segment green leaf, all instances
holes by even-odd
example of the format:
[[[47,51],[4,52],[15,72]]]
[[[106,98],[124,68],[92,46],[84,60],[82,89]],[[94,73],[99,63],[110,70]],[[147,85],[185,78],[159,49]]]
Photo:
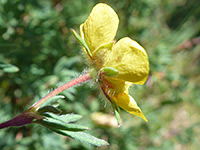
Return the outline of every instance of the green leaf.
[[[89,134],[81,132],[74,132],[68,131],[56,130],[52,130],[62,135],[71,137],[72,138],[80,141],[83,142],[93,145],[98,146],[108,145],[110,144],[105,141],[101,139],[99,139]]]
[[[19,71],[19,68],[11,64],[0,64],[0,69],[1,67],[3,71],[9,73],[14,73]]]
[[[48,106],[50,105],[39,108],[37,112],[41,114],[42,113],[47,112],[51,112],[56,114],[60,114],[61,112],[61,111],[53,106]]]
[[[80,44],[85,48],[87,52],[90,57],[91,59],[92,57],[92,55],[89,49],[89,48],[83,39],[78,35],[74,29],[71,29],[71,31],[73,35]]]
[[[54,101],[56,101],[56,100],[65,98],[65,96],[60,95],[56,95],[58,96],[55,96],[51,98],[40,106],[40,108],[45,106],[49,104]]]
[[[112,105],[115,115],[118,125],[119,128],[121,124],[120,110],[118,106],[114,103]]]
[[[50,117],[57,120],[64,122],[69,122],[67,123],[71,122],[74,122],[82,118],[82,116],[77,114],[69,114],[61,115],[57,115],[50,113],[45,113],[44,115],[48,117]]]
[[[54,119],[50,118],[46,118],[42,120],[37,120],[36,123],[38,123],[48,128],[53,129],[69,130],[70,131],[82,131],[87,130],[90,128],[81,125],[75,124],[71,124],[65,123],[61,121]]]

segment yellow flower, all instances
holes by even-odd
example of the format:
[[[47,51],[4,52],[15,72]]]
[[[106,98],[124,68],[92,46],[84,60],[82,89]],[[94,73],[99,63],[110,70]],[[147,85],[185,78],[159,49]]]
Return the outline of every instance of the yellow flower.
[[[131,84],[144,84],[148,76],[149,70],[149,64],[147,55],[145,50],[135,41],[127,37],[121,39],[115,43],[114,38],[116,34],[118,28],[119,20],[117,15],[113,9],[109,6],[102,3],[98,3],[93,9],[88,18],[80,27],[80,31],[81,37],[87,45],[91,53],[88,57],[89,61],[94,67],[98,73],[98,81],[102,90],[104,94],[111,102],[116,104],[125,110],[130,113],[138,116],[142,118],[147,121],[141,110],[138,106],[134,99],[128,94],[128,89]],[[101,69],[107,67],[112,68],[117,71],[113,76],[108,76],[102,72],[101,74]],[[86,50],[84,51],[88,54]]]

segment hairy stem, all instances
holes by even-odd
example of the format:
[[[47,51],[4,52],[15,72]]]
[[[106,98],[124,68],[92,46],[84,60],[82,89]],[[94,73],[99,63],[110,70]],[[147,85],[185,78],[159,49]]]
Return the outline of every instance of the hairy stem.
[[[41,99],[30,107],[27,111],[34,111],[40,107],[40,106],[51,98],[62,92],[67,89],[74,86],[84,82],[91,79],[90,75],[87,73],[83,75],[63,85],[57,88]]]
[[[36,111],[40,106],[51,98],[55,96],[65,90],[71,87],[87,81],[91,79],[90,75],[87,73],[83,75],[61,86],[57,88],[47,95],[34,104],[26,111],[12,119],[6,122],[0,124],[0,129],[12,126],[23,126],[23,125],[31,123],[33,119],[42,119],[40,115],[39,117],[34,111]]]

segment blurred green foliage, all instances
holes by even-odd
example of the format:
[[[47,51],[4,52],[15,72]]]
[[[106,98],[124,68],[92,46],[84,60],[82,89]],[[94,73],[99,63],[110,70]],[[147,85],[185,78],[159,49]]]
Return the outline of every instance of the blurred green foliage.
[[[151,70],[149,78],[146,84],[142,86],[133,86],[130,91],[133,96],[136,100],[149,121],[148,123],[137,117],[129,114],[122,110],[121,115],[123,122],[120,128],[101,126],[94,123],[90,116],[95,112],[104,112],[108,114],[112,114],[111,106],[104,101],[93,83],[89,83],[69,89],[62,93],[66,97],[64,101],[60,101],[60,108],[66,113],[74,113],[82,115],[83,119],[79,123],[84,124],[92,129],[89,133],[103,139],[108,141],[111,145],[105,147],[97,148],[79,142],[56,134],[38,125],[28,125],[24,127],[16,128],[11,128],[0,130],[0,150],[47,150],[52,149],[56,150],[73,149],[103,149],[116,150],[123,149],[127,150],[140,149],[173,149],[177,150],[188,149],[198,149],[200,137],[200,68],[200,0],[194,0],[123,0],[119,1],[115,0],[110,1],[106,0],[102,1],[72,0],[27,0],[0,0],[0,117],[0,122],[6,121],[10,119],[26,109],[37,100],[44,96],[54,88],[74,78],[79,76],[82,71],[87,68],[84,57],[82,56],[81,47],[72,36],[69,29],[72,27],[78,31],[79,25],[85,21],[93,6],[99,2],[104,2],[110,5],[117,13],[120,19],[120,24],[118,33],[116,39],[120,39],[121,37],[128,36],[137,41],[146,49],[149,56]]]

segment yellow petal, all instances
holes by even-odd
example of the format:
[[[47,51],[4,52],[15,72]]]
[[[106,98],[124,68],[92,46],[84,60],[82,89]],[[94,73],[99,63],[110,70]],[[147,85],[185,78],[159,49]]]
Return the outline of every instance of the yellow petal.
[[[111,43],[107,43],[102,45],[99,47],[94,51],[93,50],[92,59],[94,60],[92,60],[95,65],[96,69],[99,70],[101,69],[103,64],[104,64],[106,59],[107,59],[107,55],[108,57],[110,53],[113,45],[114,44],[112,41]]]
[[[149,70],[149,66],[148,57],[146,51],[135,41],[127,37],[120,39],[115,45],[114,45],[110,55],[103,67],[108,67],[106,66],[112,67],[118,70],[119,72],[117,78],[122,80],[132,82],[136,84],[143,84],[146,80],[148,76]]]
[[[109,43],[113,41],[114,37],[115,37],[119,22],[118,16],[117,15],[113,9],[109,6],[105,4],[101,3],[99,4],[97,4],[92,10],[87,20],[80,26],[80,30],[82,38],[84,39],[89,48],[91,52],[91,53],[98,47],[103,44]]]
[[[114,102],[119,106],[125,110],[130,113],[138,116],[145,120],[147,123],[148,121],[145,117],[141,110],[138,106],[134,99],[129,95],[127,94],[128,92],[129,91],[115,95],[111,97]]]

